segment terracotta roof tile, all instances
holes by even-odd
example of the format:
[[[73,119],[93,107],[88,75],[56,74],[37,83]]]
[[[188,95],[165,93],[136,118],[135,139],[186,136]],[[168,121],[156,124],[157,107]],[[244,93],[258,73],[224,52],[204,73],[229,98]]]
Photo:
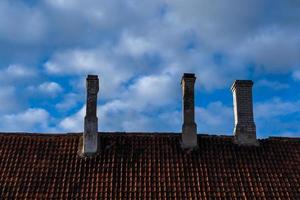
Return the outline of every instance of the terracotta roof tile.
[[[180,149],[180,134],[151,134],[135,133],[129,134],[107,133],[100,133],[101,149],[95,157],[80,157],[81,134],[49,135],[21,134],[0,134],[0,196],[4,199],[152,199],[262,199],[300,199],[300,139],[276,138],[260,140],[260,147],[238,146],[232,143],[232,137],[199,135],[199,148],[193,151]]]

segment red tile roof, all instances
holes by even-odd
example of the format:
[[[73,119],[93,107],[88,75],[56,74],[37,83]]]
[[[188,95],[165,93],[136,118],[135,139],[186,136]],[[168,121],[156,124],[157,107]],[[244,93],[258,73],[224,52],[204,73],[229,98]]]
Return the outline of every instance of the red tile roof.
[[[218,136],[198,135],[199,148],[192,151],[180,149],[180,134],[152,134],[134,133],[130,134],[100,133],[101,150],[95,157],[80,157],[80,150],[81,134],[49,135],[19,134],[0,134],[0,193],[1,199],[134,199],[244,199],[300,199],[300,139],[274,138],[260,140],[260,147],[254,147],[238,146],[232,143],[232,137],[226,136]]]

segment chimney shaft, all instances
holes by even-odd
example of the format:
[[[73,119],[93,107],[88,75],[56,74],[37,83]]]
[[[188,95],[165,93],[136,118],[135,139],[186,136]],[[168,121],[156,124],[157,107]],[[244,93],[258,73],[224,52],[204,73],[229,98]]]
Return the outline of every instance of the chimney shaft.
[[[97,75],[88,75],[87,80],[86,78],[87,94],[86,111],[86,115],[84,119],[84,123],[83,144],[83,154],[93,154],[97,152],[98,144],[98,128],[97,107],[97,94],[99,90],[99,80]]]
[[[234,134],[234,139],[235,143],[242,145],[258,145],[258,142],[256,138],[256,128],[253,115],[253,111],[252,92],[253,81],[249,80],[236,80],[233,84],[231,88],[233,94],[234,114],[235,121]]]
[[[182,147],[185,148],[192,148],[197,147],[197,126],[195,122],[194,99],[194,87],[195,81],[196,79],[195,74],[185,73],[184,74],[181,81],[183,97],[183,115],[182,136]]]

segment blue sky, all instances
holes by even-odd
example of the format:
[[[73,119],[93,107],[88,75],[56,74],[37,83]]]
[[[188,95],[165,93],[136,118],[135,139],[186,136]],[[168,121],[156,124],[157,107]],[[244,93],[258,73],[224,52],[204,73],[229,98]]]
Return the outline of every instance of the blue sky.
[[[0,104],[0,131],[61,132],[82,131],[85,97],[85,78],[88,73],[98,74],[100,78],[100,90],[98,106],[99,127],[100,131],[181,131],[181,97],[180,80],[183,72],[193,72],[197,75],[196,90],[196,117],[199,133],[232,134],[233,124],[232,98],[230,87],[234,79],[250,79],[254,80],[254,111],[258,137],[262,138],[270,136],[300,136],[300,1],[258,0],[249,1],[243,0],[220,1],[202,0],[154,0],[150,1],[136,0],[109,1],[95,0],[39,0],[0,0]]]

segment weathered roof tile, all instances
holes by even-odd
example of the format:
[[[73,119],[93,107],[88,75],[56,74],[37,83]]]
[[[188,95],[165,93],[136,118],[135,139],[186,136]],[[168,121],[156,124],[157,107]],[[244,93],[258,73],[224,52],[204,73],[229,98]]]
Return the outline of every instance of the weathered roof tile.
[[[176,199],[300,199],[300,139],[276,138],[261,140],[258,147],[239,146],[232,143],[232,137],[224,136],[217,136],[199,135],[199,148],[192,151],[180,149],[180,134],[133,134],[101,133],[99,137],[101,141],[101,150],[95,157],[80,157],[81,134],[49,135],[21,134],[0,134],[0,196],[4,199]]]

